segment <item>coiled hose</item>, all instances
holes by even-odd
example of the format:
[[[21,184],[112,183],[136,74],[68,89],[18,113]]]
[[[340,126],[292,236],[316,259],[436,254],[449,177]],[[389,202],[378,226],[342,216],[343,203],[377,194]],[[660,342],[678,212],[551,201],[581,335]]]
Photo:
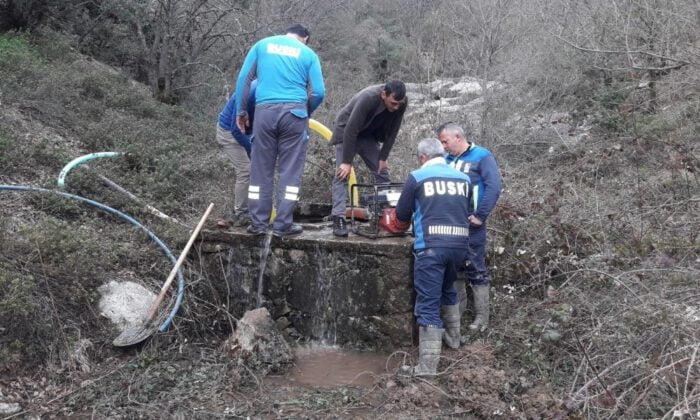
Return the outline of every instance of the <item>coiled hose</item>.
[[[0,185],[0,190],[50,193],[60,195],[64,197],[82,202],[105,211],[121,218],[145,232],[148,237],[160,247],[174,265],[177,260],[167,246],[153,233],[132,217],[115,209],[98,202],[79,196],[59,191],[51,190],[42,188],[18,185]],[[170,314],[159,327],[159,331],[163,332],[167,330],[181,305],[184,294],[184,289],[185,281],[180,269],[177,273],[178,281],[178,290],[176,300]]]

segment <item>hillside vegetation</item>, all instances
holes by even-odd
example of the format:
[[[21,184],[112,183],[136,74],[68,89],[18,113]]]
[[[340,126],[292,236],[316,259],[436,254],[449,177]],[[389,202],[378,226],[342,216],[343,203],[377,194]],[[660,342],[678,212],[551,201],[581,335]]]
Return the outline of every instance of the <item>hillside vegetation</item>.
[[[80,9],[84,2],[18,2],[3,0],[0,5],[18,20],[1,25],[22,28],[0,34],[0,184],[52,188],[63,165],[86,152],[123,151],[126,156],[94,161],[69,173],[66,191],[104,203],[140,220],[176,252],[188,238],[188,228],[158,218],[100,182],[98,174],[107,177],[185,225],[194,225],[209,202],[217,204],[215,218],[229,217],[233,185],[232,172],[214,142],[214,121],[245,49],[253,40],[310,12],[316,17],[312,45],[321,56],[329,88],[327,101],[314,117],[330,126],[333,116],[356,89],[394,76],[420,84],[472,75],[483,84],[477,109],[422,108],[406,119],[391,164],[401,177],[414,166],[412,147],[444,120],[471,121],[473,138],[495,151],[504,174],[504,192],[490,223],[490,264],[494,279],[492,328],[449,357],[455,362],[447,372],[429,383],[398,380],[389,374],[378,377],[370,393],[346,388],[263,393],[253,372],[220,354],[220,345],[231,331],[231,318],[207,299],[212,279],[189,269],[186,279],[192,290],[172,330],[158,335],[141,348],[121,353],[110,346],[115,330],[99,315],[97,287],[111,280],[135,280],[157,291],[171,264],[143,233],[109,214],[53,194],[0,191],[0,402],[19,403],[24,411],[39,414],[158,418],[383,416],[393,418],[451,416],[526,418],[691,418],[700,412],[700,141],[700,83],[698,31],[691,2],[623,2],[626,9],[611,13],[606,1],[576,6],[557,1],[537,2],[468,2],[436,1],[362,2],[346,7],[331,1],[315,9],[300,1],[294,11],[272,1],[281,14],[263,17],[250,2],[231,2],[249,21],[226,35],[228,52],[203,51],[199,58],[217,71],[168,74],[169,89],[159,89],[132,29],[153,10],[115,9],[119,2],[89,2],[94,9]],[[330,151],[320,140],[311,148],[305,176],[306,185],[330,185]],[[328,202],[330,192],[318,187],[304,192],[303,201]],[[427,89],[431,100],[448,102],[453,92]],[[464,16],[465,24],[440,25],[456,9]],[[139,24],[152,42],[156,19]],[[153,5],[193,5],[196,1],[157,2]],[[357,58],[348,44],[364,48]],[[178,89],[199,82],[200,88]]]

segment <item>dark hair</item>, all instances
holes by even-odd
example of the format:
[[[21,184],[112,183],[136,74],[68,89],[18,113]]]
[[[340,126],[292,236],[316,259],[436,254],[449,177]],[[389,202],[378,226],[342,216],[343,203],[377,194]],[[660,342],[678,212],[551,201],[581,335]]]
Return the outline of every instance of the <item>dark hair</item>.
[[[394,99],[398,101],[402,101],[406,94],[406,88],[404,82],[398,80],[394,80],[385,84],[383,90],[387,96],[393,95]]]
[[[292,33],[302,37],[303,38],[307,38],[307,44],[310,37],[310,33],[308,29],[300,24],[295,24],[287,29],[286,33]]]

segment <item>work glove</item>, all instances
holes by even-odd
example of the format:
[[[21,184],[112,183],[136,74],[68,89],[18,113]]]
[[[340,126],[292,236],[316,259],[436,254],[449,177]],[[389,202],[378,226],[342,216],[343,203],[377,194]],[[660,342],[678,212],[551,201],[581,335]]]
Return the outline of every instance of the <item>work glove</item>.
[[[410,221],[408,222],[403,222],[398,219],[394,208],[385,208],[378,222],[378,226],[388,232],[393,234],[400,233],[404,232],[409,229],[411,225]]]

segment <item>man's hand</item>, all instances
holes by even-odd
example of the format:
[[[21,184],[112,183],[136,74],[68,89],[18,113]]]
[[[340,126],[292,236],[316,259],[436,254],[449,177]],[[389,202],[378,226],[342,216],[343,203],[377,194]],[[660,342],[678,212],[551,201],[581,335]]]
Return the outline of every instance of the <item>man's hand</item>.
[[[389,170],[388,160],[379,160],[378,163],[378,172],[380,173],[386,170]]]
[[[339,180],[343,180],[347,179],[352,169],[352,164],[342,163],[339,167],[336,173],[336,175]]]
[[[482,225],[483,223],[484,222],[474,215],[469,215],[468,218],[469,223],[477,227]]]
[[[246,133],[246,129],[249,125],[249,120],[247,115],[243,116],[237,116],[236,119],[236,124],[238,128],[242,133]]]

